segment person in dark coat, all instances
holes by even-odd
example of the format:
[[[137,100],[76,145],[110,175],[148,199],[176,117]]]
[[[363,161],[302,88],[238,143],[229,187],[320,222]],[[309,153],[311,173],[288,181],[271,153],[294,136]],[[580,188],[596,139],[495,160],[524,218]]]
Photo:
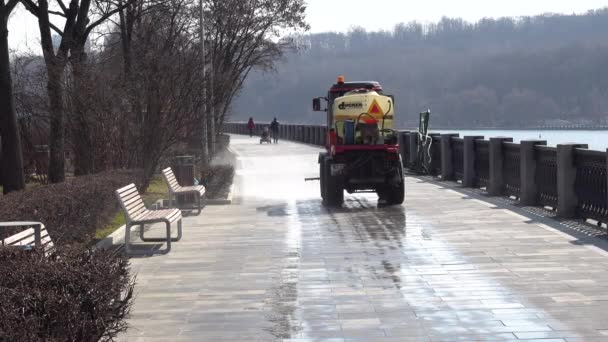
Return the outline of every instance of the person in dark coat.
[[[252,117],[250,117],[248,123],[247,122],[247,127],[249,130],[250,137],[253,137],[254,132],[256,127]]]
[[[276,145],[278,143],[279,133],[279,123],[275,117],[272,122],[271,121],[270,127],[272,134],[273,141]]]

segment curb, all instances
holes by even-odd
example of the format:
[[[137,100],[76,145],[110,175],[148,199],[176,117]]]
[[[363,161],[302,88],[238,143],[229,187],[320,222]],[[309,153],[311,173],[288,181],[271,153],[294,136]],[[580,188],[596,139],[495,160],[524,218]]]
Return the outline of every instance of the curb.
[[[94,249],[107,249],[112,247],[118,245],[124,244],[124,240],[125,232],[126,225],[123,225],[117,229],[111,234],[106,237],[102,240],[95,244]]]
[[[124,240],[125,232],[126,225],[123,225],[106,237],[95,244],[94,248],[96,249],[109,248],[113,246],[118,245],[124,244]],[[235,190],[235,183],[233,177],[233,182],[230,188],[229,193],[226,199],[204,199],[204,205],[218,206],[223,205],[231,205],[233,201],[233,198]],[[159,199],[153,206],[155,208],[163,207],[162,206],[163,199]],[[228,145],[228,150],[232,153],[238,158],[239,154]]]
[[[229,194],[228,195],[226,199],[205,199],[204,203],[207,205],[213,205],[211,206],[222,205],[231,205],[233,201],[233,196],[235,187],[234,180],[233,178],[233,182],[230,188]]]

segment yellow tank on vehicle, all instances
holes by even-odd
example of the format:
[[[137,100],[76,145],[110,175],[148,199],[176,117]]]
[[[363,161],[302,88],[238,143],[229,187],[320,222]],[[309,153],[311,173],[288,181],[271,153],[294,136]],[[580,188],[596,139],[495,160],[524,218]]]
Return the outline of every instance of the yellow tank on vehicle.
[[[377,123],[380,128],[390,129],[393,127],[394,107],[393,99],[388,96],[381,95],[374,91],[364,90],[357,90],[347,93],[341,97],[335,99],[332,110],[333,114],[334,122],[338,122],[350,120],[367,123]]]

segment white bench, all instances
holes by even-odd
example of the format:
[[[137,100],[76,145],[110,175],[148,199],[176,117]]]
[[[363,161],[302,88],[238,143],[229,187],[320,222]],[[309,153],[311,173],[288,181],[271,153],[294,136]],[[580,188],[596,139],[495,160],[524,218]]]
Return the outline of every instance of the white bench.
[[[125,250],[128,255],[130,252],[130,230],[132,226],[139,226],[140,230],[139,234],[142,241],[147,242],[166,242],[167,246],[163,253],[166,254],[171,250],[171,242],[179,241],[182,236],[182,217],[180,209],[154,210],[148,210],[145,205],[135,185],[131,184],[119,189],[115,192],[125,215],[126,222],[125,233]],[[144,238],[144,224],[165,223],[166,227],[166,238]],[[178,234],[176,238],[171,238],[171,224],[177,222]]]
[[[181,195],[192,194],[196,197],[198,210],[197,215],[201,213],[202,209],[201,205],[202,201],[201,199],[204,195],[206,190],[204,186],[200,185],[196,186],[188,186],[182,187],[178,182],[171,168],[169,167],[162,171],[163,177],[168,186],[169,194],[169,207],[173,207],[173,201],[176,195]]]
[[[37,222],[0,222],[0,228],[17,228],[15,227],[28,228],[21,232],[7,237],[1,240],[1,246],[27,248],[31,247],[42,248],[47,253],[51,251],[54,247],[53,243],[44,224]]]

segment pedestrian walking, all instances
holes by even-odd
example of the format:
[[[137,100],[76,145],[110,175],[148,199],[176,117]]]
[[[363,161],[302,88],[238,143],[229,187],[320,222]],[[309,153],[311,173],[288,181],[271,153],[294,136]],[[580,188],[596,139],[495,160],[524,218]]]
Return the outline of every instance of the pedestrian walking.
[[[279,132],[279,123],[275,117],[271,123],[270,126],[272,134],[273,142],[276,144],[278,144]]]
[[[255,128],[256,126],[252,117],[250,117],[248,121],[247,126],[249,131],[250,137],[253,137],[255,130]]]

